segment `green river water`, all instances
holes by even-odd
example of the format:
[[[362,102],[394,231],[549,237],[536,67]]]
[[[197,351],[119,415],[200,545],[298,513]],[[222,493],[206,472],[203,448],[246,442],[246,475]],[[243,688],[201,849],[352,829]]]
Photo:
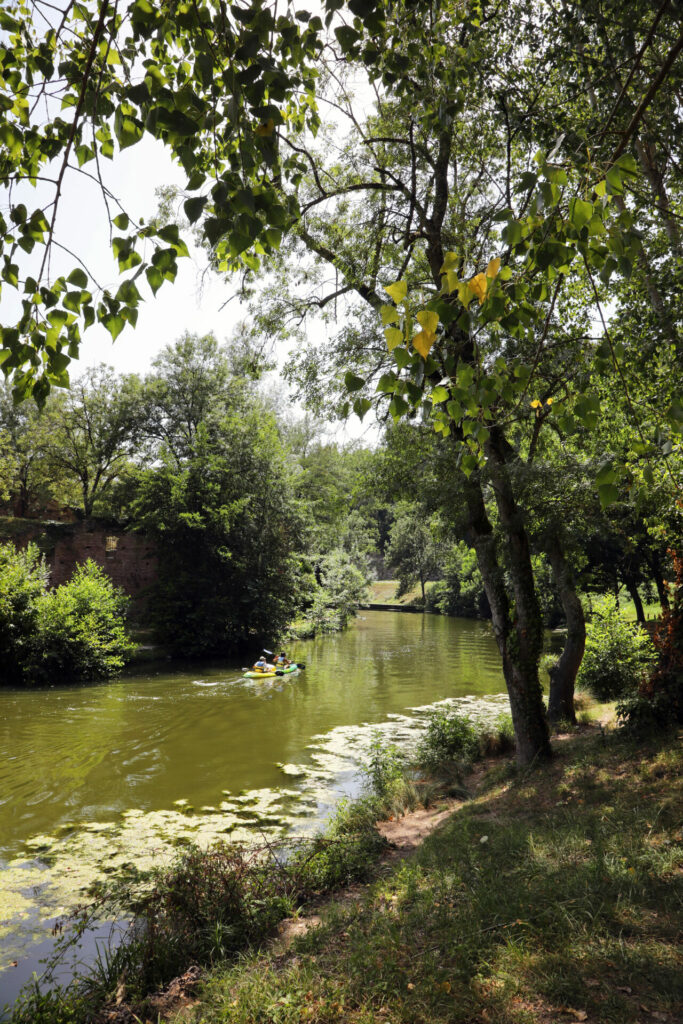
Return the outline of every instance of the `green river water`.
[[[244,680],[239,663],[149,666],[107,684],[35,691],[0,690],[0,1005],[13,998],[50,947],[49,930],[57,916],[70,909],[90,883],[131,862],[142,868],[170,861],[184,841],[208,844],[222,838],[256,840],[264,833],[304,832],[318,826],[340,795],[359,790],[358,763],[376,726],[401,741],[416,735],[426,706],[448,698],[463,699],[466,707],[479,707],[472,698],[502,693],[504,687],[497,650],[488,624],[429,615],[367,611],[346,632],[290,645],[290,657],[306,663],[306,671],[268,681]],[[502,707],[502,696],[491,703]]]

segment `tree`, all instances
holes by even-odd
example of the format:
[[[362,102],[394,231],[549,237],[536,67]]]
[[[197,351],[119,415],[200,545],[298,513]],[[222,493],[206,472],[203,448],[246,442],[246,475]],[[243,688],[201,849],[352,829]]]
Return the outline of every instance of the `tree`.
[[[56,409],[56,425],[45,445],[45,451],[50,463],[76,483],[80,491],[84,516],[92,515],[95,503],[103,498],[132,458],[139,426],[139,380],[133,376],[118,379],[111,367],[101,365],[87,371],[74,383],[70,392],[59,400]]]
[[[225,415],[238,407],[243,396],[248,390],[247,377],[237,378],[232,369],[230,351],[219,344],[213,335],[201,337],[186,333],[174,343],[165,347],[153,363],[153,372],[145,379],[142,397],[142,415],[144,423],[144,435],[152,447],[152,454],[158,454],[163,448],[170,453],[178,466],[191,454],[200,424],[205,432],[216,434]]]
[[[15,404],[12,399],[11,388],[6,381],[0,387],[0,429],[4,434],[5,471],[7,497],[15,514],[21,517],[41,512],[52,498],[66,496],[67,484],[62,473],[51,464],[48,455],[49,443],[58,424],[55,402],[41,411],[32,403]]]
[[[159,464],[142,472],[131,509],[138,524],[156,537],[160,553],[159,583],[153,603],[153,615],[159,636],[180,654],[233,653],[259,647],[277,637],[297,609],[300,562],[297,552],[302,527],[275,421],[256,406],[226,414],[215,433],[199,425],[190,450],[180,466],[168,452]]]
[[[386,555],[388,565],[397,571],[399,584],[397,596],[407,593],[415,583],[419,582],[423,605],[425,601],[425,583],[440,571],[443,554],[443,546],[437,538],[438,524],[428,520],[424,508],[406,503],[402,503],[396,509],[394,522],[391,527]]]
[[[456,447],[464,503],[468,509],[467,538],[477,552],[510,693],[520,760],[528,760],[549,751],[536,670],[541,647],[541,624],[519,468],[543,429],[595,428],[601,406],[594,381],[612,361],[622,387],[621,353],[607,328],[597,347],[591,334],[591,309],[602,312],[602,290],[613,275],[628,276],[642,251],[642,233],[634,230],[634,219],[651,211],[657,199],[650,193],[636,209],[622,199],[626,189],[640,185],[637,161],[624,151],[644,112],[657,97],[659,116],[674,117],[676,75],[671,72],[679,49],[654,40],[651,11],[645,4],[628,14],[630,32],[636,24],[657,71],[617,146],[604,137],[596,158],[593,113],[588,117],[576,101],[586,83],[578,76],[558,106],[557,48],[549,43],[555,15],[541,5],[531,18],[515,6],[505,20],[446,3],[433,10],[393,7],[372,73],[379,83],[376,113],[361,121],[346,88],[344,64],[332,56],[327,68],[335,89],[330,99],[348,115],[349,135],[344,149],[298,142],[311,170],[298,194],[304,216],[297,230],[299,251],[307,250],[314,262],[294,258],[294,235],[280,265],[293,287],[270,288],[271,310],[260,308],[263,325],[304,317],[344,300],[346,321],[333,346],[299,354],[292,375],[326,402],[330,381],[342,377],[361,417],[373,402],[373,390],[388,396],[390,416],[426,416]],[[614,466],[600,467],[596,482],[602,502],[614,501]],[[554,560],[560,588],[579,614],[561,549]],[[564,678],[571,683],[581,654],[580,623]],[[669,434],[681,431],[678,407],[672,402],[662,419]],[[598,12],[591,8],[580,30],[590,35]],[[568,131],[551,141],[548,132],[566,119]],[[500,552],[491,520],[492,501],[503,544]],[[639,60],[634,61],[631,78],[640,79]],[[373,326],[382,319],[384,342]]]

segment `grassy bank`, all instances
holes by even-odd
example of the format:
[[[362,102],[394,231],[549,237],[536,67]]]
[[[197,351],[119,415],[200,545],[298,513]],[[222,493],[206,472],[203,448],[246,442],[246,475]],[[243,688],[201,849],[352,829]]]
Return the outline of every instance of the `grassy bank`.
[[[683,974],[679,947],[682,893],[680,736],[638,746],[593,727],[558,744],[557,758],[546,770],[517,774],[507,762],[498,762],[481,778],[478,796],[465,805],[407,861],[386,865],[382,878],[367,886],[362,900],[334,902],[325,912],[322,925],[296,941],[288,953],[252,953],[230,968],[215,970],[189,1019],[204,1024],[293,1024],[297,1022],[490,1022],[516,1024],[586,1021],[590,1024],[682,1020]]]
[[[412,604],[416,602],[421,602],[421,590],[419,584],[398,599],[395,594],[399,585],[397,580],[383,580],[381,581],[374,581],[370,584],[369,591],[369,603],[393,604],[399,607]]]

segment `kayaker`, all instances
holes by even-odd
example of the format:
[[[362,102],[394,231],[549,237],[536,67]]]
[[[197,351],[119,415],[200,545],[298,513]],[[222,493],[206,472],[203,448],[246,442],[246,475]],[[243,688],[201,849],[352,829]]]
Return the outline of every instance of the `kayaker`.
[[[268,670],[269,666],[266,660],[265,655],[261,655],[257,662],[253,666],[253,670],[257,672],[262,672],[264,673]]]
[[[283,650],[274,660],[275,667],[284,668],[291,666],[291,661],[287,658],[286,654]]]

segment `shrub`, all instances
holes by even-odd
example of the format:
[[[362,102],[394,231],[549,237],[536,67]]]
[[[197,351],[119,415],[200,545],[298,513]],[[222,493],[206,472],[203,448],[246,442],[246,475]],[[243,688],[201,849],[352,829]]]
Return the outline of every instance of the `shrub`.
[[[655,660],[655,651],[651,639],[645,631],[626,622],[621,616],[614,597],[606,597],[595,603],[592,619],[587,628],[585,653],[577,678],[578,687],[586,690],[598,700],[605,701],[617,699],[636,690]]]
[[[294,854],[288,866],[296,880],[299,899],[308,897],[340,887],[354,880],[361,880],[368,877],[379,853],[387,844],[374,825],[379,814],[377,800],[372,796],[364,799],[340,802],[324,833],[319,834]]]
[[[426,731],[418,745],[416,756],[418,764],[431,773],[436,774],[446,769],[456,767],[459,771],[473,762],[479,754],[479,743],[477,730],[471,721],[457,712],[438,709],[430,713]]]
[[[367,598],[367,577],[354,563],[350,555],[340,547],[319,558],[317,564],[317,575],[319,582],[314,586],[305,615],[290,626],[291,632],[299,638],[311,637],[317,634],[342,630],[356,613],[358,606]]]
[[[433,775],[454,773],[458,774],[470,767],[473,762],[483,757],[500,755],[513,751],[515,747],[514,730],[510,715],[501,714],[491,721],[474,721],[457,711],[440,708],[430,713],[427,728],[417,748],[416,755],[417,764]]]
[[[373,792],[381,798],[391,789],[392,785],[405,775],[406,767],[406,761],[404,756],[395,744],[386,743],[380,731],[376,730],[373,734],[368,760],[362,765],[362,770]]]
[[[48,590],[48,569],[34,544],[19,552],[10,544],[0,545],[0,663],[2,667],[1,681],[10,685],[30,685],[106,678],[122,667],[133,646],[125,632],[125,606],[128,600],[113,584],[100,567],[90,561],[78,567],[70,581],[54,590]]]
[[[31,648],[37,625],[39,599],[46,592],[49,574],[44,560],[33,543],[18,551],[11,542],[0,545],[0,665],[2,669],[0,681],[8,685],[20,685],[24,680],[25,668],[31,655]]]
[[[443,569],[443,578],[430,586],[427,593],[426,608],[441,614],[480,619],[490,618],[490,609],[477,563],[475,552],[462,542],[453,546],[447,556]]]
[[[125,611],[128,599],[95,562],[90,560],[77,567],[70,581],[41,595],[37,602],[37,630],[28,669],[33,681],[46,682],[76,681],[105,678],[120,670],[134,648],[125,631]]]

